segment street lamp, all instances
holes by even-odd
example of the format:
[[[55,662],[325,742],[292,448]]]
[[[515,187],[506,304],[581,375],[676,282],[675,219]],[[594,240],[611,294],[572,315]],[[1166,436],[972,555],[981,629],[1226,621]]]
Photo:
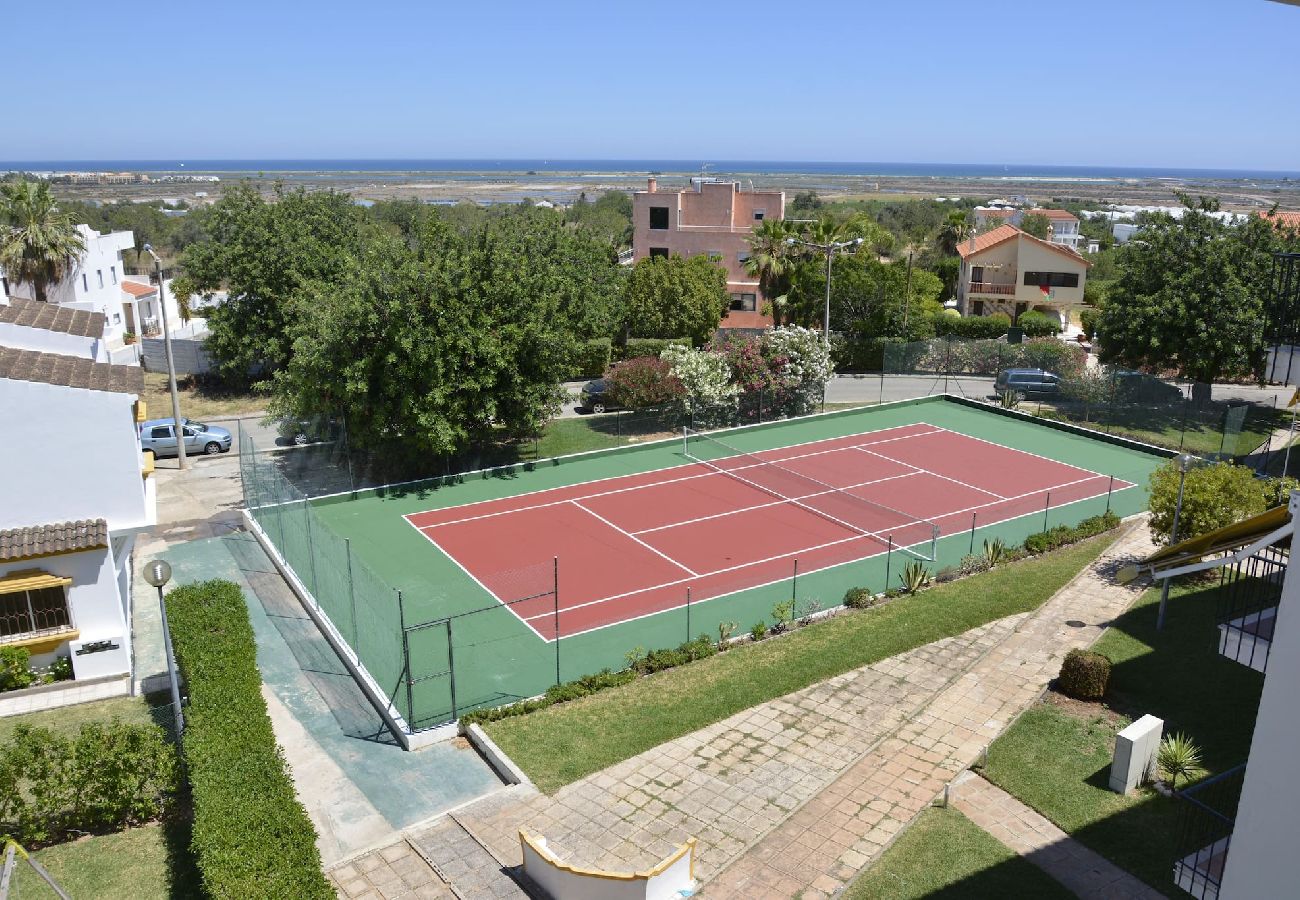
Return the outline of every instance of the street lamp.
[[[177,442],[178,465],[181,470],[187,469],[187,462],[184,441],[184,432],[180,412],[172,345],[165,302],[165,288],[162,275],[161,261],[150,244],[143,244],[143,250],[153,258],[159,293],[160,314],[162,318],[166,360],[173,417],[173,429]]]
[[[172,574],[171,566],[165,561],[159,559],[149,562],[144,568],[144,578],[149,584],[157,589],[158,594],[167,667],[173,704],[177,736],[183,732],[184,724],[179,687],[163,593],[164,586],[170,581]]]
[[[791,237],[786,239],[786,244],[790,246],[802,246],[826,254],[826,281],[824,315],[824,339],[829,347],[829,337],[832,258],[836,251],[854,251],[864,242],[862,237],[855,238],[845,241],[832,241],[825,243],[812,242],[797,238]]]
[[[1182,453],[1174,459],[1180,473],[1175,512],[1170,541],[1170,547],[1177,543],[1186,474],[1198,462],[1197,457],[1187,453]],[[1162,591],[1156,626],[1158,631],[1163,629],[1171,579],[1166,577],[1163,582]]]

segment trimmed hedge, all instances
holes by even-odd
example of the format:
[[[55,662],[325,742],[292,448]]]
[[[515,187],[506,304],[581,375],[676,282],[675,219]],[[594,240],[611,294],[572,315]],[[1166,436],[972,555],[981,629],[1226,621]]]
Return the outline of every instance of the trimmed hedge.
[[[1068,652],[1063,662],[1057,681],[1057,689],[1062,693],[1073,698],[1086,701],[1099,701],[1104,697],[1108,684],[1112,666],[1111,661],[1105,656],[1099,653],[1074,648]]]
[[[1007,334],[1011,324],[1010,317],[1003,313],[997,313],[987,316],[955,317],[937,314],[934,318],[936,336],[952,336],[969,339],[995,339]]]
[[[685,337],[669,339],[649,338],[630,338],[622,345],[615,345],[613,349],[615,360],[620,361],[640,357],[650,356],[657,357],[670,345],[677,345],[690,348],[692,344],[690,339]]]
[[[597,338],[578,343],[570,366],[572,378],[600,378],[609,367],[612,359],[612,341],[608,338]]]
[[[1024,547],[1028,552],[1037,554],[1049,551],[1102,533],[1118,526],[1121,519],[1112,511],[1085,519],[1075,526],[1059,525],[1045,531],[1032,534],[1025,539]]]
[[[1054,336],[1060,333],[1061,329],[1059,321],[1056,317],[1034,310],[1029,310],[1019,316],[1016,324],[1020,327],[1026,337],[1043,337]]]
[[[192,791],[194,815],[192,845],[206,895],[218,899],[291,897],[330,900],[336,895],[322,872],[314,827],[298,800],[281,751],[277,744],[262,694],[253,633],[240,587],[230,582],[215,580],[178,587],[165,597],[178,663],[189,694],[183,745]]]

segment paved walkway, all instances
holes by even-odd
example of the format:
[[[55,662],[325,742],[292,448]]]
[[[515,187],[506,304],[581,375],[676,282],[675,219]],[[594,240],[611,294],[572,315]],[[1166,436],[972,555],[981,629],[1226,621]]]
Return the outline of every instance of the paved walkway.
[[[457,810],[453,818],[503,868],[520,864],[517,830],[523,825],[542,834],[561,857],[585,866],[625,870],[651,866],[691,834],[700,840],[696,870],[705,897],[820,897],[840,889],[868,865],[1048,684],[1068,648],[1092,643],[1108,622],[1132,603],[1142,588],[1116,586],[1110,576],[1119,563],[1152,548],[1144,522],[1130,528],[1098,561],[1034,613],[1012,616],[845,674],[743,712],[578,781],[547,797],[530,788],[514,788]],[[426,854],[441,869],[443,852],[430,845]]]
[[[1164,895],[1081,844],[1041,815],[995,785],[972,773],[966,773],[954,791],[952,805],[1007,847],[1033,863],[1084,900],[1156,900]]]

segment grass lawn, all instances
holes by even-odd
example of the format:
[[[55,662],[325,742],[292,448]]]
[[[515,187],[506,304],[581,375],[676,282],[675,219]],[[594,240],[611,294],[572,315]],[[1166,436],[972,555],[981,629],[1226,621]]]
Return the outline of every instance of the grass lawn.
[[[489,734],[543,790],[548,792],[660,744],[723,719],[739,711],[848,671],[1006,616],[1037,608],[1105,549],[1116,536],[1111,533],[1038,558],[1003,566],[990,572],[935,587],[873,609],[846,614],[797,631],[781,639],[737,646],[721,654],[579,700],[486,725]]]
[[[178,383],[178,392],[183,416],[201,421],[208,419],[237,417],[258,414],[265,410],[268,398],[262,395],[235,392],[196,382],[192,379],[180,379]],[[168,418],[172,413],[166,373],[145,372],[144,398],[150,418]]]
[[[955,810],[934,808],[926,811],[844,895],[845,900],[911,900],[924,897],[955,898],[990,898],[1032,897],[1047,900],[1064,900],[1075,896],[1041,870],[1009,849]]]
[[[1263,676],[1244,666],[1217,656],[1215,618],[1218,587],[1201,584],[1174,588],[1164,632],[1156,632],[1154,626],[1160,591],[1154,588],[1114,623],[1095,647],[1115,663],[1106,705],[1046,701],[1032,708],[991,747],[986,776],[1087,845],[1170,896],[1177,896],[1170,870],[1176,856],[1181,810],[1177,802],[1149,790],[1125,798],[1106,789],[1115,733],[1126,723],[1147,712],[1166,720],[1165,734],[1183,730],[1202,747],[1204,764],[1214,773],[1240,763],[1247,757]]]
[[[46,728],[68,736],[76,736],[83,723],[94,722],[106,723],[116,718],[125,722],[138,724],[153,723],[161,724],[169,723],[168,709],[164,707],[154,711],[152,707],[169,703],[167,694],[157,694],[146,697],[120,697],[27,714],[0,718],[0,743],[8,742],[15,727],[22,724]]]
[[[1225,443],[1223,431],[1228,404],[1216,403],[1199,410],[1193,407],[1185,415],[1181,403],[1165,407],[1152,404],[1108,407],[1098,406],[1087,415],[1080,404],[1044,402],[1023,404],[1020,409],[1073,422],[1096,430],[1127,437],[1158,446],[1184,450],[1201,455],[1211,455],[1223,452],[1229,455],[1245,455],[1267,442],[1275,427],[1286,427],[1285,412],[1262,406],[1252,406],[1243,424],[1240,436]]]
[[[114,834],[94,836],[36,851],[33,856],[72,898],[96,898],[100,900],[167,900],[171,898],[197,898],[202,896],[197,873],[193,868],[184,844],[189,834],[180,834],[181,829],[153,823]],[[19,872],[21,890],[16,896],[42,898],[55,896],[27,866],[21,866]],[[173,853],[178,844],[182,852]]]

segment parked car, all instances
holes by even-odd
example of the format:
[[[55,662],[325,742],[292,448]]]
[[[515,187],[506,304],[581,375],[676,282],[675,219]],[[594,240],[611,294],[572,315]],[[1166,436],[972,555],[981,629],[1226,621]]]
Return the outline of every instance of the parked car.
[[[211,455],[228,452],[232,444],[232,434],[226,429],[183,418],[182,426],[187,454],[204,454]],[[173,418],[145,421],[140,427],[141,449],[153,452],[156,457],[176,456],[178,452]]]
[[[1114,388],[1114,399],[1118,401],[1139,404],[1176,404],[1185,399],[1184,391],[1178,385],[1163,381],[1156,377],[1132,369],[1116,368],[1110,373]]]
[[[610,399],[606,382],[602,379],[595,379],[588,382],[582,388],[579,405],[592,413],[600,413],[621,408]]]
[[[288,418],[280,421],[278,427],[279,443],[290,443],[300,446],[314,443],[338,440],[342,432],[340,423],[334,419],[296,419]]]
[[[1037,396],[1042,397],[1047,396],[1054,397],[1060,394],[1061,376],[1042,369],[1006,369],[999,372],[995,381],[995,390],[998,395],[1011,391],[1022,397]]]

